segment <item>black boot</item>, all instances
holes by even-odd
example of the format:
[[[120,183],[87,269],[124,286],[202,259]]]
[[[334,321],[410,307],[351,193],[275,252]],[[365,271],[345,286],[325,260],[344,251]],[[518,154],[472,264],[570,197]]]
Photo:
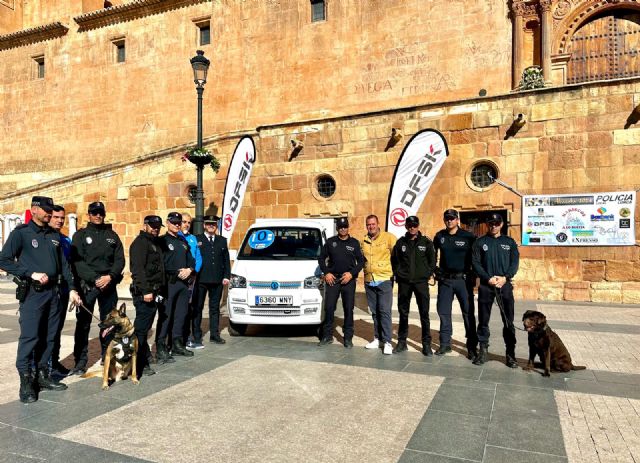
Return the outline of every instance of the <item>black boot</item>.
[[[408,349],[406,342],[407,341],[401,340],[399,340],[396,346],[393,350],[393,353],[399,353],[407,351]]]
[[[481,365],[487,362],[488,360],[488,349],[486,344],[480,344],[480,346],[479,351],[476,357],[474,358],[473,363],[475,365]]]
[[[25,373],[20,373],[20,385],[19,398],[22,403],[32,403],[38,400],[35,391],[33,387],[33,378],[30,372]]]
[[[467,346],[467,352],[468,350],[467,357],[468,359],[473,360],[477,357],[478,353],[478,350],[476,346]]]
[[[191,351],[186,349],[183,343],[182,339],[176,338],[178,339],[174,339],[172,346],[172,354],[175,355],[190,357],[194,356],[194,353]]]
[[[174,363],[175,359],[171,355],[168,350],[166,345],[165,345],[164,341],[159,341],[156,343],[157,355],[157,364]]]
[[[506,359],[505,364],[510,368],[518,368],[518,364],[515,358],[515,348],[513,347],[508,347],[506,350]]]
[[[38,385],[41,390],[43,389],[59,391],[66,390],[68,387],[64,384],[56,381],[52,379],[48,372],[48,368],[41,368],[38,372],[38,376],[37,381]]]
[[[422,354],[425,356],[429,357],[433,355],[433,352],[431,348],[430,344],[423,344],[422,350]]]

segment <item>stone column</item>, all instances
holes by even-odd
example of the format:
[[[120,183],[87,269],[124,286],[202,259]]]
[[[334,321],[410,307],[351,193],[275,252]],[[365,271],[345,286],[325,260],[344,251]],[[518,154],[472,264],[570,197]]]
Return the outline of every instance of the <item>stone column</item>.
[[[543,75],[545,83],[551,82],[551,71],[552,67],[551,60],[551,37],[552,23],[551,12],[552,0],[540,0],[541,16],[541,33],[542,67]]]
[[[523,17],[526,9],[524,1],[514,1],[512,7],[514,28],[513,29],[513,63],[512,72],[513,88],[515,89],[519,85],[523,68],[522,63],[522,58],[524,38],[523,21]]]

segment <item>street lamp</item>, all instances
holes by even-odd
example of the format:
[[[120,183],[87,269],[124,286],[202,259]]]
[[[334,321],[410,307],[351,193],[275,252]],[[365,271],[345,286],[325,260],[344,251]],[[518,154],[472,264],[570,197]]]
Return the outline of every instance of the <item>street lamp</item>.
[[[193,70],[196,87],[198,103],[197,110],[197,148],[202,150],[202,99],[210,62],[204,55],[204,51],[198,49],[195,55],[190,61]],[[195,201],[196,211],[193,227],[194,234],[201,234],[204,230],[203,224],[204,208],[203,173],[205,163],[197,163],[197,185]]]

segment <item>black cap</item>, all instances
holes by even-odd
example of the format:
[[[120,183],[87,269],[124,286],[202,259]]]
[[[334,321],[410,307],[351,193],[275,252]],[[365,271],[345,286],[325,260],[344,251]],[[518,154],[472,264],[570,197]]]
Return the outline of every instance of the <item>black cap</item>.
[[[491,213],[493,214],[490,214],[486,221],[488,223],[503,223],[503,218],[500,214],[496,213]]]
[[[343,228],[347,228],[349,227],[349,223],[347,218],[345,217],[341,217],[337,219],[336,224],[336,228],[338,229]]]
[[[180,213],[176,212],[170,212],[167,217],[167,221],[173,224],[181,224],[182,222],[182,216]]]
[[[205,215],[203,221],[205,223],[218,223],[220,219],[218,216],[214,215]]]
[[[50,213],[53,211],[54,205],[52,198],[43,196],[32,196],[31,206],[36,206],[42,208],[46,212]]]
[[[445,210],[443,215],[444,219],[451,218],[453,218],[458,219],[459,217],[458,211],[454,209],[449,209]]]
[[[162,220],[159,216],[155,215],[149,215],[144,218],[144,224],[146,224],[152,227],[162,227],[163,225]]]
[[[414,226],[418,226],[420,223],[419,218],[416,216],[410,216],[406,218],[405,223],[405,227]]]
[[[103,214],[107,213],[103,202],[98,201],[96,202],[92,202],[88,207],[88,213],[90,214],[98,212],[102,212]]]

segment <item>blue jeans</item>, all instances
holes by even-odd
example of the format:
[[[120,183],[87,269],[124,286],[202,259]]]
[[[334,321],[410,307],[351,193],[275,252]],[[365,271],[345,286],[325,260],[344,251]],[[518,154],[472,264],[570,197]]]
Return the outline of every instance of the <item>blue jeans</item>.
[[[392,335],[392,321],[391,317],[393,294],[393,284],[391,280],[387,280],[376,286],[371,286],[365,283],[365,289],[367,298],[368,306],[372,316],[374,328],[374,337],[385,343],[390,343]]]

